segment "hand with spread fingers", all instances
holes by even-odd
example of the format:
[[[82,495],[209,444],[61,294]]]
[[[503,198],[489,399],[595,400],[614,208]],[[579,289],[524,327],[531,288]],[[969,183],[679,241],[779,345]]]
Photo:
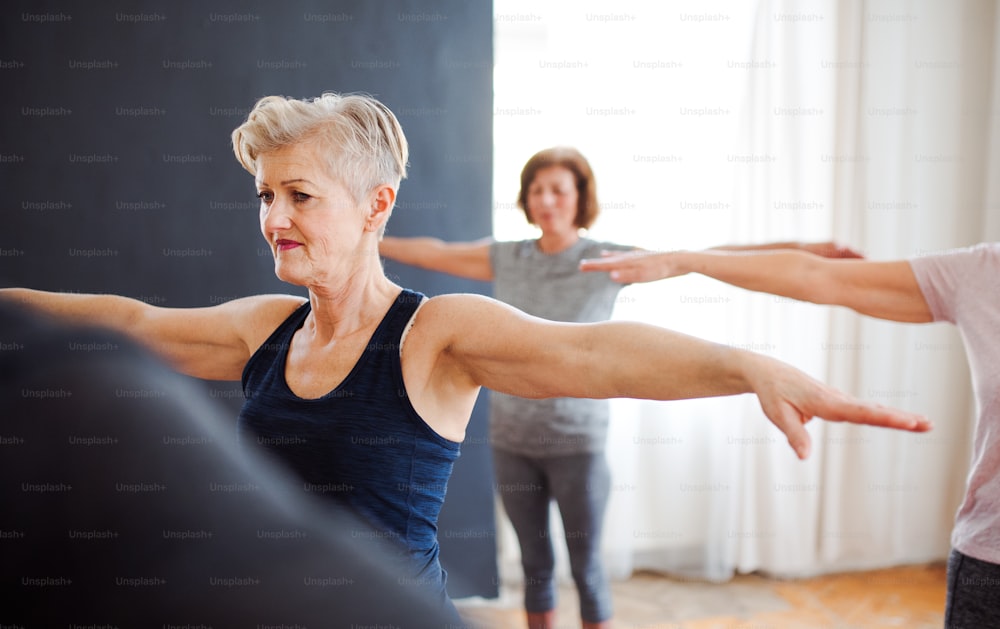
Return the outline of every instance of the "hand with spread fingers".
[[[753,360],[768,363],[748,371],[751,387],[757,395],[765,415],[786,435],[788,442],[800,459],[806,459],[811,451],[811,439],[804,426],[814,417],[834,422],[845,422],[917,432],[931,431],[932,423],[921,415],[860,400],[811,378],[787,364],[758,355],[753,355]]]

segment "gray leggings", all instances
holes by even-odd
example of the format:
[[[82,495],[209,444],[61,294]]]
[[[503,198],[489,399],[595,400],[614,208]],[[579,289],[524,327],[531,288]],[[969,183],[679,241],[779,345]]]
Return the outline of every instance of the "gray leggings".
[[[579,594],[581,618],[587,622],[599,622],[612,618],[612,608],[610,586],[600,559],[601,535],[604,515],[610,491],[610,472],[603,452],[551,457],[526,457],[495,449],[493,453],[498,493],[519,540],[525,580],[525,609],[529,612],[544,612],[555,608],[554,556],[549,523],[550,501],[555,499],[562,518],[573,578]]]
[[[947,572],[947,597],[945,613],[945,629],[980,629],[1000,627],[1000,565],[990,563],[967,556],[953,549],[949,558]]]

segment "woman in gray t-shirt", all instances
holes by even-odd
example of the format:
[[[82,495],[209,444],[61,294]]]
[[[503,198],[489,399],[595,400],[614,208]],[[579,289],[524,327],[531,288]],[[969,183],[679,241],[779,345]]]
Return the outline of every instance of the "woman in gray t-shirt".
[[[555,499],[562,518],[573,578],[579,594],[581,615],[584,628],[609,627],[612,611],[610,588],[600,558],[602,522],[610,491],[610,472],[604,455],[609,413],[608,401],[575,398],[527,399],[493,392],[490,397],[490,431],[497,490],[518,537],[525,580],[525,604],[529,627],[554,627],[555,594],[554,557],[549,524],[550,502]],[[602,251],[629,251],[632,247],[592,240],[580,233],[592,226],[599,213],[595,177],[587,160],[576,149],[560,147],[543,150],[531,157],[521,171],[518,205],[541,233],[539,238],[515,242],[497,242],[489,238],[467,243],[447,243],[434,238],[384,238],[379,247],[382,256],[412,265],[475,280],[494,282],[494,297],[527,313],[550,320],[583,323],[609,320],[622,284],[604,274],[579,272],[580,261],[601,256]],[[777,243],[726,249],[800,248],[827,256],[856,257],[855,253],[828,243]]]

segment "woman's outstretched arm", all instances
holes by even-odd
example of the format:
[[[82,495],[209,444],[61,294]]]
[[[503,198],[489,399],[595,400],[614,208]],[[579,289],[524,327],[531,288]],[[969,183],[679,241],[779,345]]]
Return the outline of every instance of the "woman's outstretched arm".
[[[764,292],[819,304],[844,306],[869,316],[901,322],[931,322],[932,314],[907,260],[883,261],[826,258],[799,251],[736,253],[717,251],[676,251],[669,252],[610,255],[600,259],[586,260],[581,263],[581,271],[609,272],[612,278],[623,283],[652,281],[692,273],[698,273],[749,290]]]
[[[565,397],[670,400],[755,393],[765,414],[783,432],[800,459],[809,455],[810,439],[803,425],[814,417],[923,432],[931,428],[925,417],[859,400],[819,382],[791,366],[770,357],[706,341],[647,324],[618,321],[588,324],[558,323],[533,317],[491,299],[469,295],[442,295],[425,304],[423,321],[437,330],[429,331],[438,339],[440,359],[435,366],[451,386],[462,379],[470,386],[481,386],[513,395],[529,398]]]
[[[478,241],[449,243],[436,238],[424,237],[407,238],[386,236],[379,242],[379,252],[381,256],[406,264],[473,280],[493,281],[493,272],[489,254],[492,238],[485,238]]]
[[[138,300],[116,295],[63,293],[17,288],[0,289],[0,297],[70,323],[108,328],[128,336],[156,354],[180,372],[199,378],[222,380],[239,380],[244,366],[251,355],[284,318],[303,302],[302,298],[285,295],[265,295],[243,298],[204,308],[167,308],[154,306]]]

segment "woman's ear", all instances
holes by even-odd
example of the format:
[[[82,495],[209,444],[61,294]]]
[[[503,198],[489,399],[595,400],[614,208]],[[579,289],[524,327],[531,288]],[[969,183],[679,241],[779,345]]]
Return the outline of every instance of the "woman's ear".
[[[368,210],[368,216],[365,227],[367,231],[380,232],[389,218],[393,209],[395,200],[396,193],[394,188],[387,184],[384,184],[377,187],[372,193],[370,200],[370,206]]]

